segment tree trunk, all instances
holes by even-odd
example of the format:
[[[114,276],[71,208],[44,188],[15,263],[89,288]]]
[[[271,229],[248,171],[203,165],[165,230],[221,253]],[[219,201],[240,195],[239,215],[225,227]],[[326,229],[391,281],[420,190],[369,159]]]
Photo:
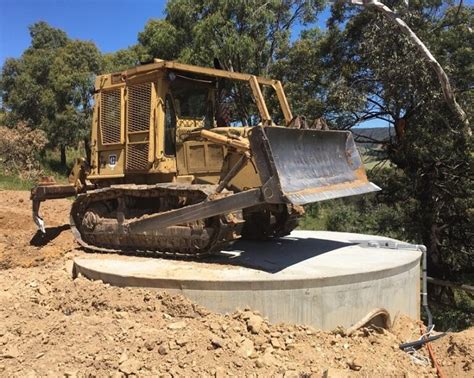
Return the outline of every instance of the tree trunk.
[[[420,222],[422,225],[422,237],[423,243],[427,248],[428,274],[433,277],[446,278],[445,273],[449,273],[444,270],[446,266],[445,261],[443,261],[442,251],[440,250],[439,235],[439,229],[437,225],[437,215],[440,211],[439,206],[433,184],[437,181],[433,166],[429,167],[424,167],[423,172],[417,192],[416,197],[420,204]]]
[[[91,151],[90,142],[88,137],[84,137],[84,146],[86,154],[86,158],[87,162],[91,163]]]
[[[368,7],[373,7],[379,11],[385,16],[394,22],[400,29],[402,33],[408,37],[418,50],[420,54],[428,61],[436,73],[442,89],[445,100],[452,112],[457,116],[464,126],[464,134],[469,138],[472,134],[467,115],[457,102],[448,77],[444,70],[437,60],[434,57],[426,46],[403,20],[399,16],[399,15],[383,3],[376,0],[350,0],[349,2],[355,5],[362,5]]]
[[[62,144],[60,148],[61,158],[61,164],[64,168],[65,167],[67,166],[66,157],[66,147],[63,145]]]

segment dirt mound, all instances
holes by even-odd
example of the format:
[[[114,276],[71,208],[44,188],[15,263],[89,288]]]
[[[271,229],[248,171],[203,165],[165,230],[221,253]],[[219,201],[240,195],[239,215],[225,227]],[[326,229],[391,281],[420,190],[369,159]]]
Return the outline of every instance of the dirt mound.
[[[92,282],[80,277],[73,281],[60,262],[45,266],[13,269],[4,272],[0,280],[0,317],[4,320],[0,340],[0,367],[2,375],[23,375],[28,372],[41,376],[50,373],[57,375],[78,373],[99,375],[120,374],[191,376],[198,375],[224,375],[228,373],[243,375],[251,373],[320,376],[329,368],[357,375],[394,375],[415,374],[430,375],[434,373],[431,367],[414,365],[407,354],[399,350],[400,335],[391,332],[362,329],[349,338],[337,332],[323,332],[306,326],[282,324],[270,324],[259,314],[247,309],[226,315],[212,313],[182,297],[157,290],[112,287],[99,281]],[[411,324],[416,329],[417,323],[401,317],[406,329]]]
[[[271,324],[259,314],[248,309],[225,315],[213,313],[181,296],[176,296],[160,290],[112,287],[99,281],[92,282],[80,277],[74,280],[66,267],[74,256],[84,253],[77,249],[67,225],[70,202],[66,200],[45,202],[42,208],[48,225],[57,231],[41,242],[34,239],[35,227],[32,221],[28,193],[14,192],[0,192],[0,261],[4,270],[0,271],[0,376],[7,376],[195,376],[254,376],[321,377],[325,371],[328,376],[435,376],[436,372],[426,359],[426,351],[420,350],[421,365],[399,349],[399,344],[420,337],[420,323],[403,316],[397,317],[391,330],[375,329],[360,329],[348,337],[340,330],[325,332],[301,325]],[[448,376],[472,376],[473,329],[457,334],[451,334],[433,343],[436,355]]]
[[[449,377],[468,376],[474,376],[474,327],[461,332],[449,334],[435,343],[433,343],[433,349],[436,357],[439,362],[442,369]]]
[[[56,259],[75,248],[76,244],[69,228],[69,214],[71,201],[67,199],[43,202],[41,208],[41,214],[45,217],[47,228],[46,236],[38,232],[32,220],[31,202],[29,196],[29,192],[17,191],[0,191],[0,270],[19,266],[24,267],[37,266]]]

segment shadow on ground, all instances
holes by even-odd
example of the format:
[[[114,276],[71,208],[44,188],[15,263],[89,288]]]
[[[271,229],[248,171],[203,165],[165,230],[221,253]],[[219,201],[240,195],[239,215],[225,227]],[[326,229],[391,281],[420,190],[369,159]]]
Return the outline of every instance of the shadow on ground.
[[[58,237],[63,231],[70,229],[70,226],[67,224],[55,227],[47,227],[44,234],[39,229],[30,241],[30,245],[40,247],[47,245],[51,241]]]
[[[338,249],[359,244],[358,242],[346,242],[310,237],[305,237],[287,236],[283,238],[273,239],[265,241],[245,240],[239,240],[228,247],[212,255],[197,257],[178,255],[173,256],[169,255],[162,256],[159,254],[147,253],[129,250],[119,254],[124,255],[159,259],[162,258],[186,261],[194,261],[198,263],[221,265],[229,265],[240,266],[270,273],[276,273],[301,262]],[[95,253],[102,253],[95,251],[88,251]],[[81,248],[86,253],[87,249]]]
[[[315,238],[288,237],[263,241],[259,241],[241,240],[235,243],[230,247],[222,250],[220,254],[206,258],[204,261],[208,263],[231,264],[264,271],[270,273],[276,273],[293,265],[334,250],[357,244],[354,243]]]

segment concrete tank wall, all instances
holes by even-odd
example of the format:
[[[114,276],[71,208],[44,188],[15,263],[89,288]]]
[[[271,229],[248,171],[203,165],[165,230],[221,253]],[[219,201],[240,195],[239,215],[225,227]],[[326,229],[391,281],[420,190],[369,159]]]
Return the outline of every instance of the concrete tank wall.
[[[228,289],[200,290],[184,287],[180,289],[167,289],[172,292],[180,293],[214,311],[224,313],[231,313],[237,308],[242,309],[248,307],[258,310],[272,322],[287,322],[311,325],[324,330],[332,330],[338,326],[349,327],[373,309],[381,307],[387,309],[393,319],[398,314],[405,314],[415,319],[419,318],[419,289],[420,271],[418,262],[407,269],[396,274],[372,280],[335,285],[327,283],[319,285],[315,282],[307,287],[288,289],[274,289],[236,290]]]
[[[333,329],[338,326],[349,327],[366,315],[371,310],[382,307],[388,310],[392,319],[399,314],[406,314],[413,318],[419,318],[420,251],[412,250],[400,250],[364,247],[359,244],[371,240],[387,240],[391,239],[358,234],[296,231],[290,237],[269,243],[243,242],[234,245],[232,250],[223,251],[222,255],[203,262],[179,261],[119,256],[114,257],[93,255],[76,259],[74,268],[76,273],[92,279],[99,279],[112,285],[162,288],[174,293],[180,293],[213,311],[225,313],[248,307],[259,311],[272,322],[286,322],[306,324],[326,330]]]

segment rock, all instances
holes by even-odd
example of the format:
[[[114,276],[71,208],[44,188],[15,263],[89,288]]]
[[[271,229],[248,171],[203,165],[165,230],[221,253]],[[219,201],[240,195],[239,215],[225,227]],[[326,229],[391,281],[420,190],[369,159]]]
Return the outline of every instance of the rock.
[[[301,375],[297,372],[293,370],[288,370],[287,372],[286,370],[283,376],[285,378],[299,378],[300,376]]]
[[[194,352],[195,348],[196,347],[192,344],[188,343],[186,346],[186,353],[190,354],[190,353]]]
[[[180,321],[176,322],[168,324],[167,328],[171,330],[177,330],[185,328],[187,324],[186,323],[185,321]]]
[[[220,338],[216,336],[211,339],[211,343],[214,348],[214,349],[221,348],[223,347],[224,343],[223,339]]]
[[[119,364],[121,364],[122,363],[128,359],[128,355],[127,355],[126,351],[123,351],[121,355],[119,360]]]
[[[27,370],[22,372],[22,377],[27,378],[37,378],[38,376],[35,370],[31,369],[29,369]],[[1,368],[0,370],[1,372]]]
[[[241,368],[243,365],[243,363],[242,362],[238,360],[234,360],[233,363],[237,368]]]
[[[274,352],[274,348],[271,346],[267,346],[266,348],[265,346],[264,353],[267,354],[272,354]]]
[[[270,333],[270,329],[267,323],[263,323],[261,327],[261,331],[264,333],[268,334]]]
[[[186,345],[189,341],[187,338],[181,337],[175,340],[175,341],[178,346],[182,347]]]
[[[345,378],[350,376],[350,375],[346,370],[331,368],[329,368],[325,370],[322,377],[325,378]]]
[[[255,346],[261,347],[262,346],[267,343],[267,337],[259,335],[255,337],[254,342]]]
[[[135,374],[140,370],[142,366],[141,362],[134,358],[130,358],[125,361],[121,364],[119,370],[127,375]]]
[[[351,370],[358,371],[362,368],[362,366],[357,359],[352,359],[347,361],[347,364]]]
[[[371,335],[368,337],[368,341],[372,344],[374,344],[378,343],[377,337],[373,335]]]
[[[175,350],[179,349],[179,347],[174,340],[172,341],[170,341],[169,344],[169,349],[171,350]]]
[[[147,340],[144,344],[145,348],[149,351],[152,351],[153,350],[155,346],[155,342],[150,340]]]
[[[262,317],[257,315],[251,314],[247,320],[247,328],[250,332],[254,334],[258,334],[261,330],[263,319]]]
[[[37,290],[40,295],[45,295],[49,292],[48,291],[45,287],[42,286],[37,289]]]
[[[78,371],[74,370],[69,370],[64,372],[63,376],[67,378],[76,378],[78,374]]]
[[[20,354],[16,346],[8,346],[10,347],[6,348],[0,356],[2,358],[9,359],[9,358],[13,359],[18,358]]]
[[[234,328],[233,326],[233,331],[239,334],[241,334],[242,330],[239,326],[235,326]]]
[[[158,351],[160,355],[164,355],[168,354],[168,349],[165,345],[161,345],[158,350]]]
[[[127,319],[129,318],[129,314],[127,312],[123,311],[116,311],[113,316],[117,319]]]
[[[181,369],[185,369],[187,367],[187,363],[183,362],[185,361],[180,361],[178,364],[178,365]]]
[[[221,367],[217,366],[214,375],[215,378],[222,378],[226,376],[226,372],[223,367]]]
[[[260,358],[261,362],[266,366],[269,367],[277,364],[277,360],[272,354],[270,351],[266,351]]]
[[[272,338],[271,341],[271,345],[276,349],[281,349],[283,346],[279,340],[280,339],[274,338]]]
[[[247,358],[251,356],[254,351],[254,345],[253,341],[249,339],[245,339],[242,343],[240,347],[237,352],[240,355],[245,358]]]

